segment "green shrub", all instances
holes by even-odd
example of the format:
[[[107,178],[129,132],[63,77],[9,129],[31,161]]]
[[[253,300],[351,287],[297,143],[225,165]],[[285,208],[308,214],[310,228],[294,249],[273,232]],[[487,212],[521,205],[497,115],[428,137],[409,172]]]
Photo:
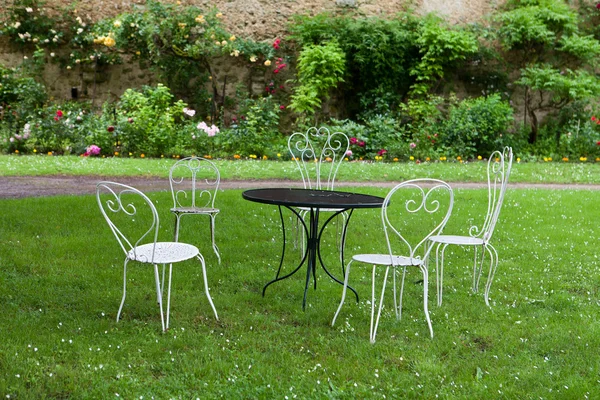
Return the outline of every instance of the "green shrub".
[[[31,118],[31,114],[41,107],[47,99],[46,91],[44,86],[36,81],[31,77],[24,75],[22,71],[18,69],[8,69],[0,65],[0,123],[3,127],[0,131],[0,142],[5,143],[4,150],[12,152],[21,147],[17,147],[10,145],[17,140],[14,135],[23,135],[23,129],[25,125]]]
[[[294,89],[289,108],[300,114],[307,114],[312,115],[321,106],[322,98],[328,98],[330,89],[334,88],[342,81],[345,70],[345,54],[336,41],[332,41],[322,45],[309,45],[302,49],[298,61],[298,85]]]
[[[130,89],[126,90],[117,105],[117,113],[116,124],[118,128],[117,134],[120,142],[121,150],[128,153],[137,154],[143,153],[147,156],[159,156],[168,154],[170,149],[177,143],[177,136],[181,134],[178,129],[178,125],[184,117],[183,110],[187,105],[181,100],[174,101],[173,96],[168,88],[160,83],[156,87],[146,86],[140,91]]]
[[[559,139],[557,155],[562,158],[566,157],[572,160],[577,160],[581,157],[585,157],[591,160],[600,156],[600,128],[598,125],[600,121],[593,116],[594,120],[587,120],[583,121],[578,119],[569,121]]]
[[[252,155],[257,156],[266,155],[270,157],[282,150],[278,145],[276,151],[274,145],[280,142],[281,136],[279,132],[280,105],[271,95],[255,99],[246,99],[241,104],[237,116],[232,117],[232,123],[229,129],[223,131],[217,140],[223,151],[231,155],[249,156]]]
[[[513,111],[508,102],[501,99],[499,95],[495,94],[488,97],[481,97],[473,99],[466,99],[450,107],[446,121],[442,129],[441,137],[444,145],[452,150],[453,155],[472,158],[478,155],[484,156],[501,147],[505,141],[513,120]]]

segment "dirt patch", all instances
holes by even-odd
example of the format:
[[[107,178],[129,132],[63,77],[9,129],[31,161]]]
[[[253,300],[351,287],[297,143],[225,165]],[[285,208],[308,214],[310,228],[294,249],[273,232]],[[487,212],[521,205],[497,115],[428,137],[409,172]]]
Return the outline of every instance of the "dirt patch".
[[[95,176],[61,176],[16,176],[6,177],[0,176],[0,199],[65,195],[85,195],[95,193],[96,185],[99,181],[108,180],[123,183],[134,187],[144,192],[157,191],[170,191],[168,179],[155,177],[117,177]],[[276,187],[302,187],[302,183],[298,181],[284,180],[221,180],[220,189],[242,189]],[[538,184],[517,183],[509,184],[509,188],[569,189],[586,190],[600,190],[600,185],[582,184]],[[347,187],[379,187],[390,188],[399,182],[336,182],[336,186],[340,188]],[[487,187],[482,183],[471,183],[451,182],[451,186],[455,188],[474,189]]]

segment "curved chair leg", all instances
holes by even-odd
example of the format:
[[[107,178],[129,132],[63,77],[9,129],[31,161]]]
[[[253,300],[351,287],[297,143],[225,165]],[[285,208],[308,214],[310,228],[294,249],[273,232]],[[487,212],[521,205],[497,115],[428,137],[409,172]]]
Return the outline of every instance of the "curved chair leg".
[[[163,332],[166,331],[165,324],[163,309],[162,295],[161,291],[161,296],[159,300],[159,303],[160,311],[162,328]],[[153,264],[155,277],[156,289],[158,292],[160,289],[160,285],[158,267],[156,264]]]
[[[300,225],[298,222],[297,227],[297,237],[300,237],[300,252],[301,256],[303,256],[306,250],[306,239],[305,235],[301,235],[299,234],[300,230]],[[304,221],[306,216],[309,212],[304,210],[299,213]]]
[[[333,318],[332,322],[332,326],[334,326],[337,317],[344,303],[346,295],[348,284],[349,275],[350,271],[350,267],[353,261],[354,260],[350,260],[350,261],[346,267],[346,271],[345,275],[341,300],[337,310]]]
[[[374,324],[375,304],[375,277],[376,267],[377,266],[373,265],[372,280],[372,296],[371,313],[370,336],[370,342],[375,344],[375,340],[379,321],[383,305],[384,297],[388,274],[389,274],[390,266],[387,266],[383,281],[382,289],[378,309],[377,316]]]
[[[486,249],[490,255],[490,269],[488,277],[484,294],[485,301],[487,306],[489,307],[489,293],[498,263],[498,255],[496,249],[492,245],[488,244],[486,247]]]
[[[169,278],[168,285],[167,300],[166,321],[166,325],[165,329],[168,329],[169,327],[170,306],[171,290],[172,267],[172,264],[170,264],[169,269]],[[163,263],[163,273],[164,271],[165,266]],[[164,276],[163,278],[163,285],[164,283]]]
[[[175,213],[175,222],[174,237],[174,241],[177,242],[178,242],[179,229],[180,223],[181,214],[177,213]]]
[[[444,261],[445,251],[449,244],[444,244],[441,251],[440,258],[439,268],[437,277],[438,297],[438,306],[441,306],[443,301],[443,279],[444,265]],[[437,248],[436,253],[439,249],[440,243]],[[437,262],[436,264],[436,271],[437,269]],[[437,259],[437,253],[436,256]]]
[[[344,268],[344,259],[345,245],[347,230],[348,223],[351,216],[351,213],[350,215],[345,211],[341,213],[342,217],[342,224],[341,239],[339,245],[340,261],[342,268],[342,275],[346,274],[345,273]]]
[[[477,269],[478,261],[478,246],[474,246],[474,256],[473,275],[472,290],[475,294],[478,291],[479,279],[481,272],[481,265],[478,273],[478,267]]]
[[[201,264],[202,268],[204,283],[206,295],[215,315],[215,317],[218,321],[218,316],[217,311],[214,305],[211,297],[209,291],[207,276],[204,259],[200,253],[197,257]]]
[[[474,274],[474,292],[477,293],[481,276],[483,269],[483,264],[484,262],[487,244],[482,246],[481,251],[481,258],[479,262],[479,267],[477,271],[477,275],[475,276]],[[477,252],[477,248],[476,246],[476,250]],[[475,262],[477,263],[477,259]],[[474,272],[475,274],[475,269]]]
[[[219,250],[215,242],[215,233],[214,235],[215,229],[215,221],[216,215],[211,214],[210,217],[211,221],[210,222],[210,227],[212,244],[213,250],[215,253],[218,259],[218,263],[221,264],[221,256],[220,258]]]
[[[165,273],[165,264],[163,264],[162,271],[162,277],[160,289],[160,292],[157,292],[157,302],[160,302],[160,300],[162,297],[162,293],[164,293],[164,289]]]
[[[124,262],[124,267],[123,288],[123,294],[122,298],[116,319],[117,323],[119,321],[121,312],[124,305],[125,300],[126,296],[126,282],[127,276],[126,278],[127,265],[129,260],[127,257]],[[157,290],[157,292],[157,297],[159,294]]]
[[[402,309],[403,295],[403,291],[405,280],[406,271],[406,267],[403,268],[403,269],[401,285],[400,293],[398,297],[398,306],[397,319],[400,320],[402,316]]]
[[[421,264],[419,267],[423,275],[423,282],[424,288],[423,292],[424,300],[423,298],[424,306],[424,311],[426,319],[429,329],[431,338],[433,338],[433,331],[429,313],[428,308],[428,271],[425,265]]]

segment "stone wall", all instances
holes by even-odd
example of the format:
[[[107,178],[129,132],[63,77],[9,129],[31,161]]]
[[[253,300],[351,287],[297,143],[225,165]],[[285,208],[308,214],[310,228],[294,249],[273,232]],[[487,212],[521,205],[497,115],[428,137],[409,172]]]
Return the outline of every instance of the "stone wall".
[[[359,15],[384,17],[413,8],[419,15],[435,11],[453,23],[466,23],[480,20],[486,14],[494,10],[498,3],[494,1],[484,0],[416,0],[279,0],[180,0],[181,5],[194,5],[204,9],[216,8],[224,14],[224,22],[227,29],[236,36],[272,42],[276,37],[285,36],[288,22],[291,16],[298,14],[306,14],[313,15],[324,12],[336,14],[350,11]],[[117,99],[127,88],[156,83],[156,78],[151,71],[140,68],[137,62],[129,62],[125,56],[123,65],[116,65],[96,71],[89,69],[70,70],[60,69],[54,64],[48,63],[42,77],[48,86],[51,96],[58,100],[71,98],[71,88],[76,87],[81,98],[94,100],[99,104],[108,99]],[[226,76],[229,95],[237,82],[246,82],[249,88],[258,91],[264,90],[265,77],[256,71],[249,71],[229,58],[216,61],[215,71],[218,87],[222,87]],[[89,18],[93,21],[131,11],[136,7],[143,6],[144,0],[125,1],[121,0],[86,0],[75,4],[78,14],[85,19]],[[10,46],[5,38],[0,38],[0,64],[11,67],[19,65],[27,54],[20,53]],[[60,12],[74,3],[70,0],[47,0],[45,6],[46,11],[51,14]],[[13,4],[13,0],[0,0],[0,11]]]

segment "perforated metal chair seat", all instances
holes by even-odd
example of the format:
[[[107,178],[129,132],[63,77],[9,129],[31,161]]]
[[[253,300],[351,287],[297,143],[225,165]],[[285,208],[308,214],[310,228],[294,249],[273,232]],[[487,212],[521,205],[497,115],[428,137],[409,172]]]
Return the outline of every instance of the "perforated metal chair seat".
[[[157,242],[155,246],[154,242],[138,246],[128,252],[127,257],[131,260],[147,263],[162,264],[171,264],[187,260],[196,257],[199,253],[198,248],[189,244],[174,242]]]
[[[423,260],[417,258],[413,258],[402,256],[393,256],[391,258],[389,254],[361,254],[352,256],[353,260],[368,264],[382,265],[391,266],[418,266],[424,264]]]
[[[463,236],[457,235],[440,235],[436,236],[433,236],[428,239],[435,243],[449,244],[458,245],[470,245],[475,246],[484,244],[484,239],[477,237]]]
[[[220,209],[216,208],[200,207],[175,207],[170,209],[171,212],[182,214],[216,214],[220,212]]]

